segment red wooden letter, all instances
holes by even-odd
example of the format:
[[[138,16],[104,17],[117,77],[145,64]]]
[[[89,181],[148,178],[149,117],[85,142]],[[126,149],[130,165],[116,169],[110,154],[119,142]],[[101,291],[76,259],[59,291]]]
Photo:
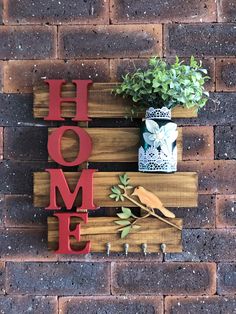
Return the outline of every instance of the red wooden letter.
[[[44,209],[58,210],[62,208],[57,205],[56,196],[57,188],[61,195],[67,210],[70,210],[74,203],[80,189],[82,189],[82,204],[78,209],[82,210],[83,209],[97,209],[93,203],[93,175],[96,170],[92,169],[86,169],[82,170],[80,177],[75,188],[73,192],[71,192],[62,170],[60,169],[45,169],[50,175],[50,205]]]
[[[81,218],[86,224],[88,221],[88,214],[86,213],[72,213],[74,214],[66,213],[60,213],[58,214],[53,214],[58,218],[59,226],[59,245],[58,250],[54,253],[61,254],[86,254],[90,252],[91,245],[91,241],[87,241],[85,246],[84,249],[80,250],[72,250],[70,244],[70,237],[73,236],[79,243],[80,239],[80,225],[79,223],[73,231],[70,230],[70,223],[71,217],[77,217]]]
[[[72,102],[76,104],[76,116],[71,120],[76,121],[89,121],[88,114],[88,85],[92,84],[92,80],[75,80],[71,81],[76,85],[76,98],[61,98],[61,90],[62,84],[67,82],[64,80],[45,80],[45,82],[49,84],[49,112],[48,116],[44,118],[44,120],[61,121],[66,120],[61,117],[61,102]]]
[[[92,141],[90,137],[87,132],[83,129],[77,126],[62,126],[58,128],[49,136],[48,141],[48,152],[51,158],[52,159],[56,162],[64,166],[74,166],[78,165],[82,163],[88,159],[91,153],[92,147]],[[61,152],[61,137],[62,139],[64,133],[69,130],[71,130],[77,134],[79,138],[80,148],[79,154],[75,160],[70,162],[65,160],[64,159]]]

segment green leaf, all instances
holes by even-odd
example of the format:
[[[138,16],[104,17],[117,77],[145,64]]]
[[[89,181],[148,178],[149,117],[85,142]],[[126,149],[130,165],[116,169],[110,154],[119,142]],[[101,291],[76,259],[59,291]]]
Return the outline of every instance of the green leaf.
[[[134,187],[129,185],[125,187],[127,188],[125,189],[132,189]]]
[[[125,186],[123,185],[117,185],[120,187],[118,188],[125,189]]]
[[[126,219],[130,218],[130,216],[126,214],[122,213],[117,213],[117,216],[122,219]]]
[[[121,194],[120,190],[116,187],[114,185],[111,189],[112,192],[116,194]]]
[[[131,230],[131,226],[128,226],[124,228],[121,233],[121,237],[122,239],[126,237],[129,233]]]
[[[116,198],[118,196],[115,194],[111,194],[108,196],[112,199]]]
[[[116,224],[126,226],[126,225],[130,225],[130,222],[126,220],[118,220],[120,221],[115,221]]]
[[[120,182],[124,185],[125,185],[125,180],[123,176],[121,175],[119,175]]]
[[[133,224],[132,229],[138,229],[142,227],[138,225],[134,225]]]
[[[132,214],[132,210],[131,212],[130,208],[122,207],[122,212],[125,214],[130,217]]]

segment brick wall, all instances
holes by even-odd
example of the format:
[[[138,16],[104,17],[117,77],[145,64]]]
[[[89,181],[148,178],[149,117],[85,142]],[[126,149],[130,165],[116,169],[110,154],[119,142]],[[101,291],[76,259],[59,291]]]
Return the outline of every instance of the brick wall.
[[[130,313],[219,313],[228,314],[235,313],[236,303],[236,192],[236,117],[236,5],[234,0],[165,0],[96,0],[65,0],[55,1],[1,0],[0,33],[0,159],[0,309],[1,313]],[[95,82],[115,81],[120,80],[122,74],[136,66],[145,67],[148,56],[157,55],[172,58],[177,54],[186,59],[193,55],[202,59],[212,78],[207,87],[211,94],[208,104],[197,119],[179,120],[179,125],[183,125],[184,147],[184,161],[178,165],[180,170],[199,171],[199,206],[195,208],[173,209],[178,217],[183,217],[185,227],[183,234],[184,253],[175,254],[151,254],[144,259],[141,255],[130,255],[127,259],[120,253],[107,258],[100,254],[76,257],[57,256],[47,251],[46,236],[46,211],[32,206],[32,172],[48,168],[46,144],[48,122],[34,120],[32,113],[32,86],[40,83],[41,78],[92,78]],[[128,120],[115,120],[115,126],[133,125]],[[98,125],[102,122],[95,119],[90,125]],[[116,165],[121,169],[127,169],[128,165]],[[106,121],[107,125],[114,125],[114,121]],[[108,166],[100,164],[99,169]],[[137,165],[130,165],[133,170]]]

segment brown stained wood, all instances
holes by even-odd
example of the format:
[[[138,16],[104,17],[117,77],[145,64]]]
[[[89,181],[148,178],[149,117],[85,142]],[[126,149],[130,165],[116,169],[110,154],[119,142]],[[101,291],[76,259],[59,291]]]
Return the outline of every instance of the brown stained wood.
[[[91,136],[93,144],[93,149],[89,161],[94,162],[137,162],[139,141],[140,141],[139,134],[139,129],[135,128],[86,128],[86,132]],[[76,158],[79,150],[79,143],[78,138],[73,131],[67,131],[64,135],[62,139],[61,146],[62,153],[64,157],[67,161],[71,161]],[[178,160],[182,160],[182,128],[178,128],[179,135],[177,140],[178,154]],[[49,134],[54,130],[56,129],[50,129]]]
[[[130,183],[134,186],[138,186],[141,185],[151,192],[156,193],[166,207],[193,207],[197,206],[197,193],[198,181],[197,174],[193,172],[179,172],[172,174],[161,174],[132,172],[128,172],[127,174],[131,179]],[[96,172],[94,175],[94,202],[98,207],[104,207],[131,206],[131,202],[127,200],[123,202],[115,202],[109,198],[110,190],[110,186],[117,185],[119,172]],[[47,207],[49,203],[49,184],[50,186],[49,175],[47,172],[34,173],[34,207]],[[73,191],[77,183],[80,176],[80,172],[66,172],[65,177],[72,192]],[[79,194],[74,205],[80,206],[80,196]],[[61,198],[58,196],[58,203],[62,205]]]
[[[122,252],[124,249],[124,244],[129,243],[129,252],[141,252],[141,245],[146,242],[147,246],[147,251],[151,253],[156,252],[160,252],[160,245],[165,242],[166,246],[166,252],[182,252],[182,235],[180,231],[154,218],[146,218],[138,223],[141,227],[138,231],[132,232],[124,239],[120,239],[120,233],[117,229],[121,228],[113,222],[119,218],[115,217],[97,217],[95,218],[89,218],[88,224],[85,224],[80,220],[76,218],[72,218],[71,229],[74,229],[77,224],[81,222],[81,241],[79,244],[73,237],[71,240],[71,245],[75,250],[83,248],[85,244],[85,241],[91,241],[91,252],[106,252],[106,243],[110,241],[111,247],[111,252]],[[54,217],[48,217],[48,246],[50,250],[55,250],[58,246],[58,220]],[[172,222],[181,227],[182,227],[182,219],[168,219]]]
[[[120,96],[115,96],[112,92],[113,88],[118,85],[116,83],[94,83],[89,91],[89,117],[94,118],[122,118],[129,113],[129,107],[132,101],[125,99]],[[49,91],[47,84],[43,85],[34,89],[34,118],[42,118],[48,115],[48,109]],[[196,117],[197,113],[191,109],[186,109],[182,107],[178,106],[172,110],[172,118],[187,118]],[[75,105],[72,103],[65,103],[67,102],[61,104],[62,113],[62,117],[68,118],[72,118],[75,113]],[[63,86],[62,91],[62,97],[75,97],[75,87],[72,83],[68,83]],[[140,117],[144,116],[144,112],[140,112],[139,115]]]

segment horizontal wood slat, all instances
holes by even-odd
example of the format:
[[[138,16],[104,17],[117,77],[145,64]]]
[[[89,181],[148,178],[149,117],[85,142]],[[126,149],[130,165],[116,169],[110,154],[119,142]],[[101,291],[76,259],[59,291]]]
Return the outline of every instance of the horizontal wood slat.
[[[94,83],[89,91],[89,117],[94,118],[122,118],[128,114],[131,101],[124,98],[120,96],[116,96],[111,92],[118,83]],[[34,89],[34,118],[42,118],[48,115],[49,88],[46,83],[45,85],[38,87]],[[186,109],[182,107],[178,106],[172,110],[172,118],[187,118],[196,117],[197,113],[192,109]],[[71,118],[75,115],[75,105],[72,103],[65,103],[67,102],[61,104],[62,113],[62,117]],[[63,85],[62,92],[62,97],[75,97],[75,86],[70,83]],[[143,116],[144,112],[140,112],[139,116]]]
[[[129,252],[141,252],[141,247],[143,243],[147,243],[147,251],[151,253],[156,252],[161,252],[160,247],[162,243],[166,243],[166,252],[181,252],[182,248],[181,239],[181,231],[162,222],[154,218],[147,218],[137,223],[142,227],[133,233],[132,232],[124,239],[120,238],[119,226],[113,222],[119,218],[116,217],[98,217],[94,218],[89,218],[88,224],[85,224],[80,220],[76,218],[72,218],[71,229],[74,229],[77,223],[81,223],[81,242],[79,243],[73,238],[71,242],[73,249],[81,249],[85,246],[85,241],[91,240],[91,252],[106,252],[106,243],[111,243],[111,252],[122,252],[124,249],[124,244],[129,243]],[[56,217],[48,217],[48,246],[50,250],[56,250],[58,246],[58,221]],[[182,219],[168,219],[173,223],[181,227],[182,227]]]
[[[143,186],[148,190],[157,194],[165,206],[170,207],[193,207],[197,206],[197,193],[198,181],[197,174],[193,172],[179,172],[171,174],[161,174],[132,172],[128,172],[127,174],[131,179],[130,183],[134,186]],[[104,207],[131,206],[131,203],[127,200],[123,202],[115,202],[109,198],[110,190],[110,186],[117,185],[119,172],[98,172],[94,174],[94,201],[97,206]],[[49,189],[50,181],[48,172],[39,172],[34,174],[34,205],[37,207],[47,207],[49,203]],[[74,189],[80,176],[80,172],[66,172],[65,177],[72,192]],[[75,205],[80,205],[80,195],[78,195]],[[60,195],[57,200],[62,206]]]
[[[94,162],[137,162],[139,141],[140,141],[139,128],[86,128],[86,132],[91,136],[93,144],[93,149],[89,161]],[[61,142],[61,147],[62,153],[64,157],[67,161],[71,161],[76,158],[79,150],[79,143],[77,135],[72,131],[67,131],[64,135]],[[178,132],[179,132],[177,141],[178,153],[178,160],[182,160],[182,128],[178,128]],[[49,134],[54,130],[56,129],[50,129]]]

